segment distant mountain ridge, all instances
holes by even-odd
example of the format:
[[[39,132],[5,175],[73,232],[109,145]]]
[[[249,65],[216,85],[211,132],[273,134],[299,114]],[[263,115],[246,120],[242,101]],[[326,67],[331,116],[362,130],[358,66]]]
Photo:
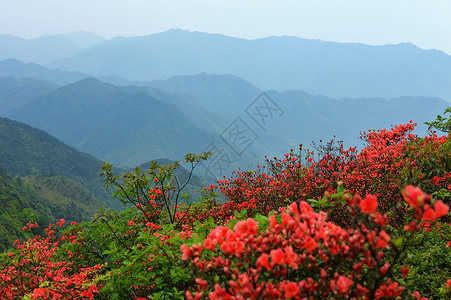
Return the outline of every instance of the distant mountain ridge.
[[[40,37],[31,39],[25,39],[11,35],[4,34],[0,34],[0,60],[12,58],[27,62],[44,63],[48,63],[61,58],[73,56],[89,46],[92,46],[104,40],[105,39],[92,33],[84,32],[72,32],[72,33],[53,35],[44,35]]]
[[[235,117],[239,111],[244,109],[247,101],[248,102],[257,96],[262,91],[243,79],[233,75],[225,74],[224,75],[200,73],[194,75],[174,76],[164,80],[157,80],[146,83],[146,86],[152,87],[175,93],[181,93],[191,95],[200,100],[205,105],[211,109],[231,117]]]
[[[66,143],[82,151],[116,164],[127,166],[132,166],[157,157],[168,157],[174,159],[182,158],[188,152],[200,152],[209,142],[212,135],[196,127],[175,105],[164,102],[132,88],[118,87],[101,82],[93,78],[88,78],[36,98],[29,104],[15,109],[9,113],[8,117],[26,123],[44,130]]]
[[[58,86],[50,82],[43,80],[34,78],[18,79],[10,77],[0,77],[0,117],[6,115],[6,113],[15,108],[25,104],[30,101],[37,96],[43,95],[58,87]]]
[[[54,83],[58,85],[63,85],[70,84],[85,78],[91,77],[90,75],[78,72],[67,71],[54,69],[49,69],[38,64],[34,63],[25,63],[16,59],[9,58],[5,60],[0,61],[0,77],[10,77],[20,79],[30,78],[34,78],[48,81]]]
[[[312,94],[321,94],[337,98],[423,96],[437,97],[451,101],[451,56],[436,50],[423,50],[411,44],[372,46],[361,44],[345,44],[283,36],[249,40],[230,37],[217,34],[209,34],[176,29],[166,31],[148,36],[112,39],[85,50],[75,56],[59,60],[48,65],[58,68],[88,73],[97,76],[116,74],[128,80],[148,81],[170,77],[176,75],[192,75],[204,72],[218,74],[232,74],[240,77],[264,90],[302,89]]]
[[[299,90],[289,90],[281,92],[268,90],[268,95],[279,104],[284,111],[283,117],[277,122],[272,122],[269,130],[277,135],[283,135],[291,141],[297,141],[307,146],[313,141],[317,143],[319,139],[326,141],[336,136],[338,140],[343,140],[349,146],[362,145],[358,138],[361,131],[389,128],[394,125],[405,124],[411,120],[419,124],[415,132],[421,136],[427,135],[427,127],[423,122],[434,120],[437,115],[442,113],[449,103],[439,98],[427,97],[372,98],[346,98],[338,99],[322,96],[315,96]]]

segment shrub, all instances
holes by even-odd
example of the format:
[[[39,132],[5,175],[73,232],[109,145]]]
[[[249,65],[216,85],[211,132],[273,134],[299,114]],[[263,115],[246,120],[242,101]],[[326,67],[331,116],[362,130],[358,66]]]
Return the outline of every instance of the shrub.
[[[419,225],[422,219],[434,222],[448,213],[449,207],[439,200],[431,207],[431,198],[412,186],[408,186],[403,194],[404,198],[414,211],[416,217],[414,222],[404,228],[410,233],[405,241],[398,239],[393,240],[385,230],[386,221],[377,210],[378,202],[376,196],[368,195],[363,199],[358,196],[353,197],[345,196],[352,216],[358,211],[363,212],[373,226],[369,228],[360,222],[355,230],[346,230],[326,220],[327,216],[324,212],[316,213],[306,201],[294,202],[286,209],[282,209],[280,214],[270,215],[266,222],[258,222],[251,218],[237,222],[229,226],[220,226],[212,230],[203,242],[192,246],[182,245],[183,259],[190,260],[197,287],[186,292],[187,299],[234,299],[327,298],[332,297],[336,299],[346,298],[385,299],[398,297],[419,299],[419,293],[405,287],[396,280],[397,276],[394,272],[394,266],[406,258],[406,247],[411,236],[420,229]],[[258,219],[266,219],[260,215]]]

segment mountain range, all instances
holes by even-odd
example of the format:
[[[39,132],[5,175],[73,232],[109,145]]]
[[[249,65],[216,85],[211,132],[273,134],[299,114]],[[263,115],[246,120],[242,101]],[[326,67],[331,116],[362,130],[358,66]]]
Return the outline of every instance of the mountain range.
[[[72,33],[53,35],[44,35],[38,38],[29,39],[25,39],[6,34],[0,34],[0,61],[9,58],[15,58],[22,61],[40,63],[49,63],[55,60],[73,56],[79,53],[86,48],[102,42],[105,39],[90,32],[72,32]]]
[[[55,69],[50,69],[40,65],[32,62],[28,63],[25,63],[19,60],[13,58],[10,58],[0,61],[0,77],[10,77],[20,79],[35,78],[51,82],[59,86],[64,85],[70,84],[85,78],[91,77],[90,75],[81,73]]]
[[[24,103],[4,112],[4,116],[38,127],[79,150],[119,165],[131,167],[152,159],[164,157],[174,160],[182,158],[186,152],[203,152],[215,141],[223,142],[223,148],[236,158],[233,168],[261,162],[266,154],[271,157],[285,153],[301,144],[307,145],[320,139],[327,140],[335,136],[349,146],[362,145],[358,138],[360,131],[388,127],[413,120],[419,124],[417,134],[426,135],[426,127],[422,124],[433,119],[444,110],[448,103],[438,98],[427,97],[371,98],[345,98],[339,99],[323,96],[312,95],[301,90],[267,91],[264,95],[279,107],[280,112],[269,119],[266,128],[262,128],[247,110],[256,102],[260,91],[242,79],[229,75],[199,74],[191,76],[180,76],[157,82],[159,87],[184,93],[178,94],[144,86],[117,86],[105,83],[93,78],[88,78],[60,88],[54,89],[23,101]],[[255,140],[246,149],[244,156],[236,155],[230,145],[224,144],[224,134],[238,119],[246,123]],[[15,79],[17,85],[27,83],[27,79]],[[215,97],[222,90],[230,91],[222,96]],[[247,101],[242,95],[248,94]],[[257,92],[252,99],[252,92]]]
[[[26,105],[17,108],[9,112],[6,116],[44,130],[64,142],[82,151],[116,164],[128,166],[136,165],[154,158],[167,157],[174,159],[183,157],[186,152],[200,152],[207,144],[212,135],[195,126],[175,105],[165,103],[145,93],[104,83],[92,78],[88,78],[60,88],[45,95],[36,97]]]
[[[305,39],[287,36],[275,36],[251,40],[230,37],[221,35],[174,29],[147,36],[114,38],[86,49],[71,57],[63,58],[47,65],[55,68],[82,72],[97,76],[117,75],[129,80],[149,81],[169,78],[176,75],[195,75],[203,72],[218,74],[232,74],[242,78],[262,90],[277,90],[300,89],[312,94],[320,94],[336,98],[351,97],[379,97],[428,96],[451,100],[451,56],[436,50],[423,50],[412,44],[405,43],[396,45],[373,46],[361,44],[339,43]]]

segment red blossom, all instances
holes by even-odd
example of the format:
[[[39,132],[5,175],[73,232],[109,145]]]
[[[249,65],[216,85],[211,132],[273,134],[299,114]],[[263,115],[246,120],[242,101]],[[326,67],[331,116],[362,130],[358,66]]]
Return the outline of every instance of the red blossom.
[[[272,263],[276,264],[281,265],[284,263],[284,255],[285,257],[283,250],[279,248],[280,249],[271,250],[270,254],[272,262]]]
[[[271,267],[269,265],[269,258],[267,254],[265,253],[264,253],[257,259],[256,264],[257,269],[262,269],[260,268],[264,267],[268,270],[271,270]]]
[[[360,204],[361,211],[368,214],[376,212],[377,206],[378,205],[376,197],[370,194],[369,194],[364,198],[366,199],[361,200],[359,206]]]
[[[339,292],[342,293],[346,293],[352,285],[353,285],[354,281],[345,276],[340,275],[337,282],[337,287]]]
[[[304,246],[306,250],[311,251],[317,248],[318,244],[318,242],[316,240],[309,236],[308,235],[305,239],[305,241]]]
[[[299,295],[300,290],[298,284],[297,284],[294,282],[287,282],[289,283],[284,283],[283,288],[285,295],[285,297],[290,298],[294,297],[297,295]]]

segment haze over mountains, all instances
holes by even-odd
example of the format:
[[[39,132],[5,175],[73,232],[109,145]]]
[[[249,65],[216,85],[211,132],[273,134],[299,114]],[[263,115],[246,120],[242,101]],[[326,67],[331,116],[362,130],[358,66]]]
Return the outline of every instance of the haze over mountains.
[[[72,33],[53,35],[44,35],[38,38],[32,39],[23,39],[15,36],[4,34],[0,34],[0,61],[9,58],[15,58],[24,62],[49,63],[62,58],[69,57],[81,52],[85,48],[92,46],[104,40],[104,38],[88,32],[72,32]]]
[[[335,135],[351,146],[357,144],[359,132],[371,128],[383,128],[411,120],[420,123],[430,120],[443,111],[451,97],[451,57],[439,51],[422,49],[410,44],[371,46],[360,44],[344,44],[284,36],[250,40],[176,29],[172,29],[161,33],[138,37],[120,37],[109,40],[87,33],[74,33],[18,42],[12,37],[0,37],[10,41],[1,47],[0,56],[5,58],[0,64],[0,115],[26,123],[44,130],[77,149],[120,165],[133,166],[155,158],[180,159],[187,151],[200,152],[216,141],[224,141],[224,134],[238,119],[245,123],[252,134],[252,143],[246,145],[245,158],[240,156],[238,162],[256,162],[265,156],[279,155],[300,144],[309,144],[320,139],[327,140]],[[269,120],[266,128],[262,128],[248,111],[262,91],[281,110]],[[53,40],[58,50],[63,41],[72,45],[68,51],[54,51],[54,61],[41,65],[46,60],[38,53]],[[33,48],[34,63],[22,55],[30,45],[40,45]],[[424,125],[419,133],[426,134]]]
[[[338,97],[389,97],[412,96],[432,96],[451,99],[451,87],[448,83],[451,79],[451,57],[442,52],[434,50],[423,50],[411,44],[372,46],[361,44],[346,44],[304,39],[286,36],[249,40],[177,29],[173,29],[160,33],[141,37],[115,38],[93,46],[72,57],[59,60],[48,65],[57,68],[88,73],[95,76],[118,75],[129,80],[148,81],[167,78],[176,75],[192,75],[200,73],[232,74],[241,77],[260,89],[269,90],[301,89],[310,93]]]

